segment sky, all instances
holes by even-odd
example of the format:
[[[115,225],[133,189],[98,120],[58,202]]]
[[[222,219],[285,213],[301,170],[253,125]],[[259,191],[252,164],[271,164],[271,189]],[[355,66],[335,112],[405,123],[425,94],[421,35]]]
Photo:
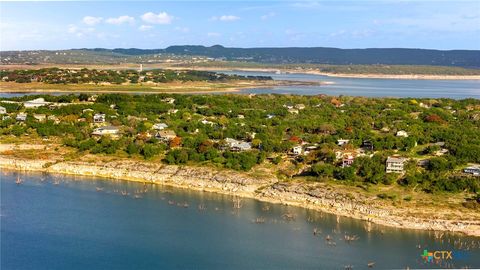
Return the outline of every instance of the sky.
[[[325,47],[352,48],[417,48],[440,49],[480,49],[480,1],[414,1],[410,0],[352,1],[232,1],[148,1],[144,2],[110,1],[56,1],[52,2],[0,1],[0,50],[59,49],[82,48],[163,48],[173,45],[202,45],[209,46],[218,44],[228,47]]]

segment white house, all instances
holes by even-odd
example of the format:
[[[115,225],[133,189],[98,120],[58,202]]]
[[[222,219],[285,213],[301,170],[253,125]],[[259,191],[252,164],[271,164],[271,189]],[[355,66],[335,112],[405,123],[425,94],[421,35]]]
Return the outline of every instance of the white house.
[[[106,116],[107,115],[98,113],[94,115],[93,118],[94,123],[104,123],[106,119]]]
[[[299,110],[301,110],[305,109],[305,105],[303,104],[296,104],[295,107],[296,108]]]
[[[299,114],[299,110],[297,109],[291,108],[287,110],[289,111],[288,112],[292,114]]]
[[[480,176],[480,166],[471,166],[463,169],[464,173],[468,173],[473,175],[476,176]]]
[[[236,140],[231,138],[226,138],[225,141],[232,152],[233,151],[246,151],[251,150],[252,146],[251,147],[251,143],[243,141]]]
[[[157,123],[153,125],[152,128],[152,129],[157,130],[162,130],[168,128],[168,125],[164,123]]]
[[[404,173],[404,166],[405,162],[409,159],[405,158],[396,156],[391,156],[393,157],[388,157],[386,161],[386,173]]]
[[[302,146],[298,145],[296,147],[295,145],[292,149],[292,153],[295,155],[301,155],[303,154],[303,150]]]
[[[349,143],[349,140],[347,139],[338,139],[337,141],[337,145],[342,146],[343,146]]]
[[[18,113],[16,116],[16,120],[19,121],[26,121],[27,115],[27,113]]]
[[[24,107],[27,108],[35,108],[48,105],[52,102],[47,102],[43,99],[45,98],[38,98],[28,101],[24,102]]]
[[[92,133],[93,136],[100,136],[109,135],[113,137],[117,137],[119,135],[120,131],[118,127],[112,126],[106,126],[104,127],[100,127],[95,129]]]
[[[6,114],[7,112],[5,107],[0,106],[0,114]]]
[[[46,115],[44,114],[33,114],[34,119],[35,119],[40,122],[44,122],[46,119]]]
[[[161,130],[157,132],[155,136],[158,139],[167,142],[175,138],[176,137],[176,133],[172,130]]]
[[[406,131],[402,130],[401,130],[397,132],[396,135],[398,137],[408,137],[408,133]]]
[[[170,104],[174,104],[175,100],[176,99],[172,98],[169,97],[162,100],[162,101]]]
[[[210,121],[203,119],[205,120],[200,121],[202,124],[207,125],[213,126],[214,124],[214,123]]]

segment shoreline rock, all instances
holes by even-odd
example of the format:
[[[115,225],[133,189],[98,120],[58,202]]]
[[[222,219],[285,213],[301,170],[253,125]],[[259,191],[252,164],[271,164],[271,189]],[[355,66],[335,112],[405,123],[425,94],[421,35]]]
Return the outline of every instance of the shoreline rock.
[[[403,215],[404,213],[382,206],[373,198],[360,195],[353,198],[348,193],[333,189],[322,183],[307,184],[293,181],[289,182],[280,182],[274,177],[269,176],[261,178],[253,177],[237,172],[217,170],[209,168],[158,164],[127,160],[107,162],[99,164],[92,163],[49,160],[32,160],[18,159],[0,156],[0,168],[28,171],[36,171],[74,175],[91,176],[129,181],[146,182],[200,191],[204,191],[251,198],[271,203],[278,203],[306,208],[325,212],[337,215],[363,220],[367,222],[386,226],[407,229],[443,231],[457,232],[472,236],[480,236],[480,220],[449,220],[427,219]]]

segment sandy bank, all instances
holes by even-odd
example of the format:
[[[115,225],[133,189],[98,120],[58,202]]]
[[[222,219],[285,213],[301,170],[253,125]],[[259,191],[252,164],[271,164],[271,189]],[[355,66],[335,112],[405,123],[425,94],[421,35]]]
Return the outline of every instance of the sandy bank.
[[[458,232],[480,237],[480,219],[464,215],[458,216],[454,219],[431,219],[421,218],[408,214],[410,210],[400,207],[387,206],[379,199],[359,194],[353,195],[340,189],[331,187],[323,183],[307,183],[294,181],[280,182],[274,176],[253,177],[243,173],[200,167],[177,166],[126,160],[94,164],[85,162],[69,162],[50,160],[33,160],[17,159],[5,156],[0,156],[0,168],[30,171],[41,171],[45,172],[110,178],[152,183],[203,191],[213,192],[256,199],[273,203],[279,203],[298,206],[363,220],[377,224],[400,228]]]

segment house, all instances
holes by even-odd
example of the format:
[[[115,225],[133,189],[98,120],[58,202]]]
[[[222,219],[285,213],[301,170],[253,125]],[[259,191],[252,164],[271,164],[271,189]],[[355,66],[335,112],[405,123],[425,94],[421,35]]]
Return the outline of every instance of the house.
[[[390,156],[392,157],[388,157],[386,161],[386,173],[404,173],[404,166],[405,162],[409,159],[405,158],[396,156]]]
[[[374,150],[374,146],[372,142],[368,140],[363,140],[362,145],[361,147],[365,150],[368,151],[372,151]]]
[[[3,115],[2,118],[2,120],[7,120],[11,118],[9,115]]]
[[[240,114],[236,116],[238,117],[236,118],[240,119],[244,119],[246,117],[242,114]]]
[[[480,176],[480,166],[471,166],[463,169],[464,173],[465,173],[471,174],[475,176]]]
[[[289,111],[288,112],[292,114],[299,114],[299,110],[297,109],[291,108],[287,110]]]
[[[52,121],[56,124],[60,123],[60,120],[54,115],[49,115],[48,117],[47,115],[47,120]]]
[[[37,108],[43,106],[49,105],[51,103],[45,101],[44,98],[39,98],[24,102],[24,107],[27,108]]]
[[[266,116],[267,119],[271,119],[275,117],[275,115],[273,114],[267,114],[267,118]]]
[[[296,145],[298,146],[294,146],[292,149],[292,153],[295,155],[299,155],[303,154],[303,149],[301,145]]]
[[[226,138],[225,141],[231,151],[235,151],[237,152],[242,151],[246,151],[251,150],[252,146],[251,147],[251,143],[243,141],[236,140],[231,138]]]
[[[169,109],[167,113],[170,114],[176,114],[178,111],[178,109]]]
[[[168,97],[170,98],[166,98],[161,101],[171,104],[174,104],[175,100],[176,99],[172,98]]]
[[[417,165],[417,166],[424,167],[429,166],[427,165],[431,162],[430,161],[429,159],[420,159],[422,160],[418,160]]]
[[[439,149],[441,150],[435,151],[434,155],[437,156],[442,156],[449,153],[449,150],[444,148]]]
[[[16,120],[19,121],[26,121],[27,115],[27,113],[18,113],[16,117]]]
[[[342,161],[342,165],[343,169],[344,167],[348,167],[352,165],[354,161],[355,157],[353,153],[345,153],[343,156]]]
[[[106,119],[106,116],[107,115],[98,113],[94,115],[93,118],[94,123],[104,123]]]
[[[318,149],[318,145],[308,145],[310,146],[305,146],[304,149],[304,155],[308,155],[311,152]]]
[[[44,114],[33,114],[34,119],[35,119],[40,122],[44,122],[46,119],[46,115]]]
[[[0,106],[0,114],[6,114],[7,112],[5,107]]]
[[[102,136],[109,135],[113,137],[119,137],[120,131],[118,127],[112,126],[107,126],[103,127],[100,127],[95,129],[91,134],[94,136]]]
[[[210,121],[203,119],[205,120],[200,121],[202,124],[207,125],[213,126],[214,124],[214,123]]]
[[[306,106],[303,104],[296,104],[295,107],[296,109],[301,110],[305,109]]]
[[[398,137],[408,137],[408,133],[406,131],[402,130],[401,130],[397,132],[396,135]]]
[[[292,136],[287,140],[290,142],[298,144],[302,144],[303,142],[303,140],[299,137],[294,135]]]
[[[164,123],[157,123],[153,125],[152,128],[152,129],[157,130],[162,130],[168,128],[168,125]]]
[[[342,146],[343,146],[349,143],[349,140],[347,139],[338,139],[337,141],[337,145]]]
[[[176,133],[172,130],[161,130],[157,132],[155,136],[156,138],[165,142],[167,142],[175,138],[176,137]]]

